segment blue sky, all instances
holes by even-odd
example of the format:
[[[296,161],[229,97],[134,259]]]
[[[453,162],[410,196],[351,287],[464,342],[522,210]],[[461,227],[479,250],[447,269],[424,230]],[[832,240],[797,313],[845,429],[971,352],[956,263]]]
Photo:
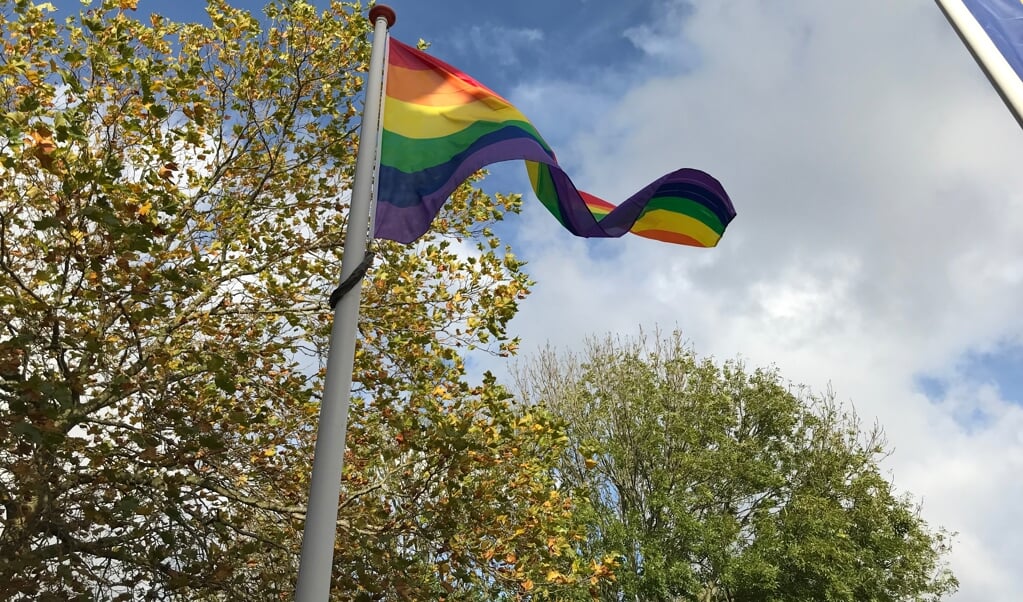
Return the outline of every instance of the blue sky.
[[[392,0],[399,19],[391,33],[405,41],[428,40],[434,53],[500,92],[530,116],[580,187],[610,200],[622,199],[668,170],[694,166],[714,174],[729,191],[739,214],[717,249],[702,250],[662,245],[637,237],[589,242],[568,236],[528,194],[524,214],[501,227],[538,284],[511,325],[527,352],[548,343],[564,348],[578,347],[585,336],[679,327],[700,353],[778,367],[784,377],[821,391],[829,386],[867,422],[880,421],[895,452],[885,463],[898,488],[922,498],[924,518],[958,533],[952,564],[963,585],[955,602],[1012,602],[1023,590],[1023,343],[1023,134],[931,0],[863,0],[855,5],[807,0],[770,3],[747,0],[521,0],[516,2]],[[140,6],[177,18],[201,18],[200,0],[141,1]],[[528,187],[519,165],[495,168],[487,189],[526,193]],[[479,365],[503,373],[507,365],[484,358]],[[77,11],[78,0],[59,0],[55,5]],[[262,2],[240,1],[235,4],[258,10]]]
[[[389,3],[399,16],[391,35],[410,41],[422,37],[431,43],[431,51],[507,95],[539,81],[555,80],[584,86],[593,85],[603,92],[623,94],[633,80],[649,77],[660,69],[679,75],[699,68],[699,48],[680,35],[664,50],[672,56],[654,56],[640,48],[646,33],[670,26],[657,20],[668,13],[672,18],[671,26],[682,28],[693,9],[690,3],[650,2],[613,2],[594,0],[570,0],[559,2],[536,0],[507,3],[458,1],[428,2],[395,0]],[[973,381],[997,387],[1007,400],[1023,404],[1023,347],[1011,340],[1000,340],[992,349],[968,349],[953,361],[954,368],[944,374],[919,374],[922,389],[932,398],[941,399],[948,391],[951,381]],[[571,123],[566,128],[564,120],[573,121],[574,106],[568,103],[550,110],[568,116],[537,124],[555,146],[583,124]],[[487,188],[520,190],[524,185],[519,165],[496,166]],[[590,254],[614,253],[615,244],[607,241],[588,241]],[[803,28],[806,38],[813,34],[808,23],[792,25]],[[516,239],[514,223],[505,236]],[[936,15],[930,20],[941,23]],[[572,158],[564,157],[570,166]]]
[[[972,350],[962,355],[958,360],[953,372],[945,375],[920,375],[920,386],[929,397],[939,399],[946,396],[957,380],[965,380],[969,382],[985,383],[998,389],[1002,396],[1014,403],[1023,403],[1023,347],[1013,344],[1004,344],[990,350]]]

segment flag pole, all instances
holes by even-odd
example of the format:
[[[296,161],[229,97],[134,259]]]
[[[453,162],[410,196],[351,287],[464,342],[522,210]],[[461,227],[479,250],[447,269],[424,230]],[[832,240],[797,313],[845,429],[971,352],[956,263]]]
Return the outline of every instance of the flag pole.
[[[936,0],[937,4],[985,74],[1021,127],[1023,127],[1023,81],[1006,59],[962,0]]]
[[[361,289],[361,280],[336,303],[330,339],[314,456],[308,506],[304,528],[299,571],[296,589],[296,602],[328,602],[330,591],[340,489],[355,351]],[[378,4],[369,11],[369,17],[374,26],[370,63],[365,90],[365,98],[341,271],[341,282],[355,271],[365,256],[368,243],[380,125],[387,31],[395,23],[395,12],[387,6]]]

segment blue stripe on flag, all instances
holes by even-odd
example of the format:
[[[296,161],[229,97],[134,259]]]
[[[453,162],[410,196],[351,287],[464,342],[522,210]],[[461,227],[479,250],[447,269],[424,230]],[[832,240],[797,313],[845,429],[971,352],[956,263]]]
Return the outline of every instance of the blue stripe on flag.
[[[1019,77],[1023,81],[1023,0],[962,0],[998,49]]]

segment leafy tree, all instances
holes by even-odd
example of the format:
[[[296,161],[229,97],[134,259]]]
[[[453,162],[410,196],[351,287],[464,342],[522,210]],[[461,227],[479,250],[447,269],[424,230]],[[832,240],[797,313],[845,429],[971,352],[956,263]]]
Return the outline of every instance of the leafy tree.
[[[621,554],[617,581],[604,584],[601,599],[634,601],[702,600],[709,601],[936,600],[955,590],[958,584],[943,562],[950,541],[946,532],[928,529],[911,497],[897,494],[877,464],[887,453],[881,428],[863,429],[855,414],[839,406],[831,394],[819,396],[786,387],[775,370],[746,370],[740,362],[715,363],[697,357],[676,332],[671,337],[590,340],[582,357],[547,350],[518,371],[524,398],[540,404],[567,423],[570,446],[561,463],[557,475],[569,488],[592,499],[587,545],[591,554]]]
[[[360,71],[368,58],[367,23],[358,4],[336,3],[321,13],[302,0],[269,4],[261,20],[220,0],[208,1],[209,25],[175,23],[154,14],[137,19],[136,0],[107,0],[78,14],[58,16],[50,3],[0,0],[0,323],[0,597],[7,599],[100,599],[277,600],[290,598],[295,576],[330,316],[325,301],[338,276],[359,112]],[[577,554],[575,506],[549,475],[566,440],[543,411],[513,411],[507,393],[491,379],[476,386],[467,381],[461,353],[471,348],[504,355],[516,349],[504,328],[530,284],[520,262],[493,235],[489,225],[520,206],[517,196],[488,196],[466,185],[454,195],[432,232],[413,248],[381,242],[364,294],[334,577],[334,598],[364,600],[486,600],[583,596],[610,568]]]

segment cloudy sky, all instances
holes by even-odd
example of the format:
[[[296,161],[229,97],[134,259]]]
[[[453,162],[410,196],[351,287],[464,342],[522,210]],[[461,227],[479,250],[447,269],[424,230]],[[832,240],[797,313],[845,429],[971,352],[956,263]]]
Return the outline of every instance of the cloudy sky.
[[[703,251],[634,238],[592,241],[568,237],[536,201],[504,231],[538,283],[513,324],[527,351],[547,342],[573,348],[588,334],[635,333],[642,327],[680,328],[699,352],[723,359],[740,356],[751,365],[776,365],[785,378],[822,390],[829,385],[867,421],[880,420],[895,451],[885,465],[898,487],[922,499],[925,519],[958,532],[952,563],[962,583],[956,602],[1012,602],[1023,596],[1023,202],[1023,134],[931,0],[867,0],[851,4],[813,0],[669,0],[633,3],[598,0],[490,2],[391,0],[399,19],[392,33],[405,41],[427,38],[434,52],[508,97],[534,121],[580,187],[614,201],[630,194],[663,173],[684,166],[706,169],[724,183],[739,213],[718,248]],[[526,191],[520,165],[496,170],[490,188]]]
[[[534,200],[502,229],[538,284],[512,325],[526,352],[549,342],[563,348],[577,347],[586,335],[678,327],[702,355],[744,358],[750,366],[776,365],[785,378],[822,390],[829,386],[868,422],[878,419],[895,451],[885,464],[898,488],[922,499],[925,519],[959,533],[951,563],[962,584],[955,602],[1013,602],[1023,593],[1023,134],[931,0],[866,0],[842,3],[817,0],[519,0],[503,3],[478,0],[390,0],[399,17],[392,33],[403,41],[429,40],[433,52],[506,96],[530,117],[580,187],[615,202],[662,174],[680,167],[698,167],[716,176],[729,192],[739,214],[718,248],[709,250],[671,246],[636,237],[598,241],[573,238]],[[529,190],[521,165],[496,168],[487,188],[517,193]],[[202,14],[200,0],[171,3],[142,0],[141,6],[179,19]],[[235,0],[256,11],[263,2]]]

